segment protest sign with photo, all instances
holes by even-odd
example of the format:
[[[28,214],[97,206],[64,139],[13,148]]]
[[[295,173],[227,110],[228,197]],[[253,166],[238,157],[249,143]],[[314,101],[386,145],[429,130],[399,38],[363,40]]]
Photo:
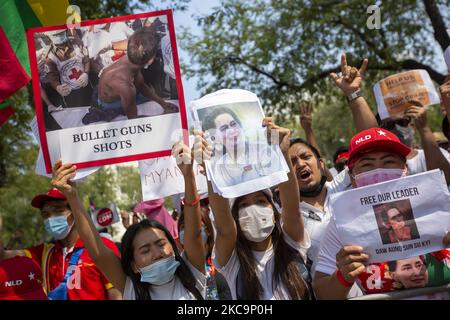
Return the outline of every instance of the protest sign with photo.
[[[47,174],[51,172],[52,165],[59,159],[76,164],[78,168],[85,168],[170,155],[173,134],[187,128],[187,122],[172,13],[170,10],[81,22],[80,26],[58,26],[33,28],[26,31],[33,78],[33,87],[41,146]],[[187,133],[183,138],[187,142]]]
[[[390,76],[376,83],[374,87],[374,92],[377,104],[379,114],[381,119],[392,117],[401,117],[406,109],[412,105],[411,100],[419,101],[425,107],[430,105],[437,104],[440,102],[439,96],[427,71],[419,69],[417,70],[411,70]]]
[[[214,191],[227,198],[236,197],[276,185],[287,180],[288,167],[277,142],[269,146],[267,139],[267,130],[261,126],[264,114],[257,96],[249,91],[234,89],[225,89],[205,96],[191,103],[190,108],[196,121],[201,125],[201,129],[206,133],[213,150],[212,160],[206,161],[207,174],[212,183]]]
[[[365,253],[369,255],[369,262],[380,262],[407,259],[443,249],[442,240],[450,226],[450,195],[444,178],[439,170],[434,170],[427,172],[334,194],[330,198],[330,209],[336,222],[338,232],[344,244],[362,246]]]
[[[108,227],[120,221],[120,220],[117,207],[113,202],[106,207],[98,209],[92,209],[90,210],[92,221],[93,219],[94,224],[98,230]]]

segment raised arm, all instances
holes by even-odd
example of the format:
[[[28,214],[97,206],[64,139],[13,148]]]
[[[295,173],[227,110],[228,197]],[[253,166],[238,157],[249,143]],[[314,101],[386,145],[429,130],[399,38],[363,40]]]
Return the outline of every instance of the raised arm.
[[[225,266],[230,258],[234,250],[237,238],[237,232],[236,225],[231,213],[229,200],[220,196],[214,192],[210,181],[207,181],[208,187],[208,196],[212,212],[213,212],[216,229],[215,249],[216,258],[221,266]],[[204,133],[194,129],[195,140],[194,147],[194,155],[197,162],[204,166],[204,160],[209,160],[211,157],[211,151],[212,149],[204,137]]]
[[[426,109],[420,102],[416,101],[410,101],[416,105],[410,106],[405,112],[405,116],[408,116],[414,119],[415,125],[420,135],[422,147],[424,151],[427,169],[427,170],[438,169],[442,170],[444,172],[447,184],[450,184],[450,164],[446,158],[442,153],[436,141],[432,131],[427,122]]]
[[[354,99],[350,97],[352,94],[361,90],[362,82],[362,77],[368,65],[368,59],[364,59],[360,69],[353,67],[347,65],[346,55],[344,52],[341,57],[341,76],[339,76],[335,73],[331,73],[330,76],[334,81],[337,87],[341,89],[345,97],[352,99],[349,103],[351,110],[355,126],[358,132],[374,127],[378,127],[378,125],[375,117],[367,102],[363,96],[358,97]]]
[[[311,102],[306,101],[302,101],[299,107],[300,119],[300,123],[302,127],[305,132],[307,142],[317,149],[317,150],[321,156],[322,153],[318,143],[317,142],[315,134],[312,127],[312,107]],[[325,175],[328,181],[333,181],[333,176],[329,170],[327,166],[325,166]]]
[[[126,276],[122,269],[120,259],[103,242],[91,219],[87,214],[80,200],[74,183],[69,180],[75,176],[76,167],[71,164],[62,164],[62,160],[58,160],[53,169],[52,185],[60,190],[66,197],[71,208],[77,230],[87,250],[89,255],[95,264],[112,284],[116,288],[123,294],[126,280]]]
[[[267,128],[270,144],[278,139],[274,139],[274,135],[278,135],[279,144],[284,157],[289,167],[288,180],[278,185],[281,203],[283,210],[282,218],[284,231],[295,241],[301,243],[304,238],[304,225],[302,216],[299,212],[300,195],[297,180],[288,151],[290,144],[289,138],[290,136],[290,130],[285,128],[280,127],[274,124],[271,118],[265,118],[263,121],[263,125],[268,127]]]
[[[446,113],[447,120],[448,120],[450,124],[450,72],[445,79],[443,84],[439,87],[439,89],[441,96],[441,103]]]
[[[191,149],[180,141],[173,146],[172,154],[176,160],[177,164],[181,171],[184,177],[185,187],[184,210],[184,251],[187,258],[194,267],[196,267],[199,271],[204,272],[205,260],[204,246],[201,236],[201,221],[200,196],[198,195],[193,167],[193,159]]]

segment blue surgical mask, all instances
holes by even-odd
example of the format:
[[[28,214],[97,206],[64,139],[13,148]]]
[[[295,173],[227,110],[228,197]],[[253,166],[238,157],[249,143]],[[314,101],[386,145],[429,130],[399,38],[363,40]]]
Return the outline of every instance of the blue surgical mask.
[[[44,220],[45,229],[48,234],[57,240],[60,240],[65,238],[70,233],[71,229],[67,221],[67,217],[65,216],[58,216],[56,217],[51,217]]]
[[[153,285],[162,285],[167,283],[171,281],[174,277],[175,273],[177,269],[180,264],[175,258],[175,256],[170,256],[170,257],[162,259],[143,268],[139,270],[141,277],[141,282],[145,282],[149,283]]]
[[[205,226],[203,225],[202,224],[201,231],[201,236],[203,243],[207,243],[208,237],[205,230]],[[184,229],[179,232],[179,240],[182,245],[184,245]]]

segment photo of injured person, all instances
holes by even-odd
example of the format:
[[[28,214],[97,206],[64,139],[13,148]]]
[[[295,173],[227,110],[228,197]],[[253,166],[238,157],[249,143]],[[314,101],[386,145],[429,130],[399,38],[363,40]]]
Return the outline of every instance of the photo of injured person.
[[[34,40],[38,68],[43,114],[46,132],[89,125],[179,112],[178,94],[174,62],[166,15],[152,17],[85,26],[72,29],[64,29],[34,33]]]

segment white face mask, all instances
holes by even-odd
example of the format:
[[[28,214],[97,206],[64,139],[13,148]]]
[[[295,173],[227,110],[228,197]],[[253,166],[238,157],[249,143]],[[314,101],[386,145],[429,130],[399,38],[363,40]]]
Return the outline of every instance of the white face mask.
[[[391,180],[406,176],[407,169],[391,169],[380,168],[361,173],[354,176],[355,182],[357,187],[361,187],[377,183]]]
[[[263,241],[269,237],[275,227],[273,219],[274,219],[274,212],[272,208],[258,205],[252,205],[239,209],[239,221],[240,227],[245,237],[250,241],[255,242],[259,242]]]

